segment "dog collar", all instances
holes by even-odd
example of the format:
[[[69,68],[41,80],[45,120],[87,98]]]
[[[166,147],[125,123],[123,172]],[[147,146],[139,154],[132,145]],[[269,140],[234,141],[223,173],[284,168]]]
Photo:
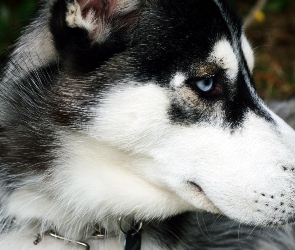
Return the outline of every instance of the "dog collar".
[[[66,238],[51,230],[52,231],[48,231],[42,234],[39,234],[35,235],[36,239],[33,243],[35,244],[33,245],[38,245],[45,236],[49,236],[54,238],[58,240],[63,240],[63,241],[78,245],[79,245],[85,248],[85,250],[90,250],[90,246],[85,242],[81,241],[77,241],[70,239]],[[99,232],[95,232],[93,235],[86,239],[94,239],[96,240],[105,239],[118,236],[119,235],[111,235],[103,234]]]
[[[133,222],[131,228],[127,232],[123,230],[122,226],[121,225],[121,217],[118,221],[118,224],[121,232],[125,235],[124,246],[124,250],[140,250],[141,248],[141,236],[143,224],[143,222],[141,221],[137,223]],[[85,248],[85,250],[90,250],[90,246],[86,242],[69,239],[60,235],[56,232],[53,230],[51,230],[44,233],[35,235],[36,238],[34,242],[33,241],[34,245],[38,245],[46,235],[54,238],[58,240],[60,240],[81,246]],[[114,237],[117,237],[119,234],[114,233],[108,234],[105,229],[100,229],[99,227],[93,226],[94,232],[91,236],[86,239],[86,241],[91,239],[92,240],[101,240]]]

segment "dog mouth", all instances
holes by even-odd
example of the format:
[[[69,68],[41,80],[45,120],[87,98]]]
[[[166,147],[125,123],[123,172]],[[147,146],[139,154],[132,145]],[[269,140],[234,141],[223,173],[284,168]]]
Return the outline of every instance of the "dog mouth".
[[[223,214],[219,208],[217,207],[216,206],[206,194],[202,187],[193,181],[188,181],[187,183],[190,187],[190,188],[193,192],[194,197],[196,197],[196,201],[198,202],[194,204],[198,207],[203,210],[217,214]],[[202,204],[202,207],[199,207],[200,204]],[[194,198],[193,199],[194,201]]]
[[[197,184],[195,182],[189,181],[188,182],[190,186],[194,186],[192,187],[197,190],[199,192],[200,192],[204,193],[202,188]]]

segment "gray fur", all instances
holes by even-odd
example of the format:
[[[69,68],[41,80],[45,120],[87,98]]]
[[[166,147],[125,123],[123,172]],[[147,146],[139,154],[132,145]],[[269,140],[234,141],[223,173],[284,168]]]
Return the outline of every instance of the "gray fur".
[[[269,101],[268,106],[283,119],[293,128],[295,128],[295,99],[289,99],[291,100],[281,101]]]
[[[41,7],[38,14],[38,18],[34,19],[30,25],[24,29],[23,34],[19,39],[15,46],[16,49],[10,54],[10,59],[6,65],[3,70],[1,82],[1,91],[4,92],[10,93],[10,89],[14,88],[16,83],[15,79],[21,79],[27,75],[30,71],[34,71],[36,68],[50,64],[52,62],[57,62],[58,60],[57,54],[54,47],[52,35],[49,29],[49,22],[50,14],[49,10],[54,2],[54,0],[47,1],[43,0],[40,2]],[[0,118],[3,116],[1,114]]]
[[[265,228],[253,226],[248,226],[238,223],[220,215],[214,215],[207,213],[189,213],[177,216],[163,223],[154,223],[149,225],[146,233],[153,238],[154,238],[161,244],[165,245],[167,249],[184,250],[241,250],[291,250],[295,249],[295,245],[294,232],[292,226],[286,226],[282,228]]]

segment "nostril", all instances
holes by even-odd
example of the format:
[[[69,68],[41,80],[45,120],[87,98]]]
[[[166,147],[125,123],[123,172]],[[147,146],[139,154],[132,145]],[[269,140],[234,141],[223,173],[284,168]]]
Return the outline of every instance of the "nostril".
[[[291,166],[293,167],[282,166],[282,169],[285,173],[287,171],[294,172],[295,171],[295,167]]]

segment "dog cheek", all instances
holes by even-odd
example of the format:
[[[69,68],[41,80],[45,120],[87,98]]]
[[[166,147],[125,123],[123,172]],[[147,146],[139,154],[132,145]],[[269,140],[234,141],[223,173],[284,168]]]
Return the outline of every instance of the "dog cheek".
[[[120,89],[112,90],[103,99],[100,105],[95,108],[93,121],[89,131],[91,135],[98,138],[99,140],[106,141],[116,146],[130,150],[136,150],[144,151],[149,149],[153,144],[157,144],[165,132],[166,126],[168,122],[167,111],[169,104],[169,98],[163,89],[153,84],[149,84],[142,86],[125,86]]]

